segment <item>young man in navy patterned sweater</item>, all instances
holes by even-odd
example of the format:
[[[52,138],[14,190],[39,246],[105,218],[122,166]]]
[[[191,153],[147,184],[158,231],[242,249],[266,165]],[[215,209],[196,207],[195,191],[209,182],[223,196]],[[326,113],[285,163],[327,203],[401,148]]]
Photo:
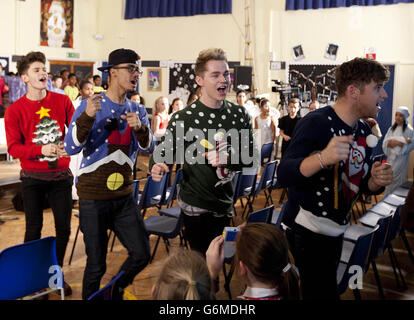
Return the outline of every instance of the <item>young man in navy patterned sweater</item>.
[[[336,83],[338,91],[338,100],[334,105],[319,109],[309,114],[300,121],[296,127],[290,144],[278,168],[278,180],[283,187],[288,187],[288,199],[284,224],[290,228],[287,233],[293,254],[301,275],[303,299],[338,299],[336,272],[341,253],[343,235],[349,223],[351,208],[360,193],[377,194],[383,191],[383,187],[391,183],[392,171],[389,165],[377,162],[373,164],[369,161],[374,146],[367,147],[367,136],[371,134],[370,127],[361,118],[376,117],[379,110],[379,104],[388,97],[382,85],[389,79],[389,71],[377,61],[356,58],[341,65],[336,72]]]
[[[205,254],[211,241],[222,232],[224,227],[229,225],[232,214],[233,194],[232,178],[235,171],[241,170],[245,167],[252,167],[259,155],[253,141],[253,133],[250,118],[245,108],[225,100],[230,83],[228,66],[225,54],[222,49],[208,49],[201,52],[195,65],[196,81],[201,88],[201,98],[180,111],[176,112],[170,121],[165,135],[151,158],[150,165],[152,176],[155,181],[160,180],[165,172],[169,172],[168,165],[174,163],[174,156],[177,163],[183,163],[183,176],[178,195],[178,201],[182,211],[186,235],[192,249]]]

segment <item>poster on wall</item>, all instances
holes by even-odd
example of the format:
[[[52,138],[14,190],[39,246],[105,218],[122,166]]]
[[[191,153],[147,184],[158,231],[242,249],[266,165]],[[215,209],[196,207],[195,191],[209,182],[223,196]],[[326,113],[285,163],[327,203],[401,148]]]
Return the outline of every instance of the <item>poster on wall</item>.
[[[40,37],[40,45],[59,48],[73,48],[73,0],[41,0],[41,14]]]
[[[148,74],[147,85],[148,91],[162,91],[161,68],[152,68],[150,69],[148,69]]]
[[[10,56],[6,55],[1,55],[0,53],[0,63],[2,67],[2,74],[1,72],[0,76],[5,76],[9,71]]]
[[[195,74],[194,70],[195,66],[194,62],[189,62],[169,61],[169,85],[168,98],[171,103],[174,98],[181,98],[185,105],[190,94],[190,93],[194,93],[198,87],[195,80]]]

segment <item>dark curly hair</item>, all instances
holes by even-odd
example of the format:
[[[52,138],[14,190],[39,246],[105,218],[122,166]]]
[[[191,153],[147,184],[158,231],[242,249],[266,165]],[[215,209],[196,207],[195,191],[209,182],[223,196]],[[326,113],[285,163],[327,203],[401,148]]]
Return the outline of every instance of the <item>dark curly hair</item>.
[[[41,52],[37,52],[31,51],[33,52],[30,52],[26,55],[22,57],[18,60],[17,65],[18,74],[21,76],[21,75],[26,73],[30,66],[33,62],[40,62],[44,64],[46,63],[46,59],[45,55]]]
[[[369,84],[372,80],[377,83],[384,83],[388,81],[390,76],[390,73],[387,67],[380,63],[374,60],[370,60],[365,58],[355,58],[352,60],[344,63],[336,69],[335,74],[337,90],[338,90],[338,98],[344,95],[348,86],[352,84],[359,88],[362,92],[364,89],[364,85]]]

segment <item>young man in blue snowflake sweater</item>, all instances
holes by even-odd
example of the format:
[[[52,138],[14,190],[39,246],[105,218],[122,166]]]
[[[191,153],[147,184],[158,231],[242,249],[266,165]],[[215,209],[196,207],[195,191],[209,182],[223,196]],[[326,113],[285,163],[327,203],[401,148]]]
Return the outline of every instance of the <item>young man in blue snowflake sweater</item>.
[[[356,58],[337,67],[336,76],[336,83],[338,91],[338,100],[334,105],[319,109],[309,114],[300,121],[296,127],[290,144],[278,168],[278,180],[282,187],[288,187],[288,199],[284,224],[290,228],[287,233],[293,254],[301,276],[303,299],[338,299],[336,272],[341,254],[343,235],[349,223],[351,208],[360,193],[379,194],[392,180],[392,170],[388,164],[371,163],[370,158],[373,146],[367,147],[367,136],[371,134],[370,126],[361,119],[368,117],[376,118],[380,103],[388,97],[382,85],[389,79],[389,71],[378,62],[360,58]]]
[[[253,140],[253,133],[250,118],[245,108],[225,100],[230,83],[229,72],[226,55],[222,49],[208,49],[200,52],[195,65],[196,81],[201,88],[202,97],[182,110],[175,113],[169,123],[166,133],[161,142],[154,152],[150,162],[150,166],[153,179],[157,181],[161,179],[164,173],[169,171],[167,164],[173,164],[175,159],[179,163],[183,163],[183,176],[178,195],[178,202],[182,211],[186,235],[192,249],[204,254],[208,248],[211,240],[222,233],[224,227],[229,225],[232,214],[233,196],[233,185],[232,180],[235,171],[241,170],[245,167],[252,167],[259,156]]]
[[[98,69],[107,72],[111,82],[106,93],[97,94],[82,102],[73,116],[65,141],[65,150],[71,155],[81,152],[83,155],[78,174],[76,186],[79,198],[80,224],[84,237],[87,260],[83,281],[82,298],[86,299],[100,288],[100,281],[106,270],[106,256],[108,240],[107,228],[113,229],[117,237],[128,250],[128,257],[120,269],[126,271],[117,282],[121,295],[124,289],[147,264],[149,260],[149,248],[148,237],[141,217],[137,212],[137,205],[132,195],[132,174],[138,150],[148,153],[153,152],[154,144],[145,107],[126,98],[126,92],[134,90],[142,73],[138,64],[139,56],[131,49],[117,49],[109,54],[108,65]]]

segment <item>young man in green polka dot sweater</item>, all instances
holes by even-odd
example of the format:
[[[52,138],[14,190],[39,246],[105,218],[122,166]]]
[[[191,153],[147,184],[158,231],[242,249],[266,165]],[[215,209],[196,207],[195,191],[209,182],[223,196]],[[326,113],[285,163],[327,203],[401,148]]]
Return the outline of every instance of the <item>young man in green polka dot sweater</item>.
[[[225,100],[230,83],[229,72],[226,55],[222,49],[208,49],[200,52],[195,66],[196,82],[201,88],[201,98],[181,111],[175,113],[170,121],[165,135],[151,158],[150,165],[152,177],[155,181],[160,181],[165,172],[169,171],[168,165],[175,162],[183,164],[183,178],[180,185],[178,196],[178,202],[181,208],[186,232],[186,237],[190,244],[191,248],[205,254],[212,239],[221,234],[224,227],[229,225],[232,214],[233,188],[232,179],[234,172],[250,166],[255,171],[258,153],[253,140],[253,131],[249,116],[244,108]]]

